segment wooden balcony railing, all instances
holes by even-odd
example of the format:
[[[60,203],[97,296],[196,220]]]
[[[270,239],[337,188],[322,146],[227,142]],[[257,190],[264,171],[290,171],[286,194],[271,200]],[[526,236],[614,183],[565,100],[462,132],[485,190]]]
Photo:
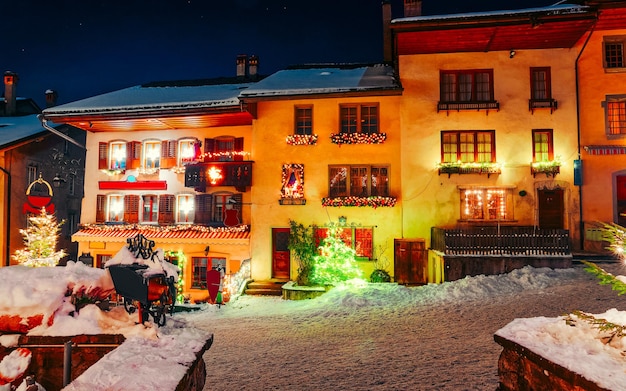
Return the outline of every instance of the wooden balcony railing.
[[[442,111],[448,111],[475,110],[477,111],[484,110],[488,112],[490,110],[499,110],[499,101],[470,101],[454,102],[440,101],[437,105],[437,112]]]
[[[569,231],[564,229],[541,229],[530,226],[507,226],[501,227],[489,226],[487,227],[478,227],[447,229],[435,227],[431,227],[431,248],[447,255],[466,255],[470,256],[483,255],[492,255],[544,256],[571,255]]]

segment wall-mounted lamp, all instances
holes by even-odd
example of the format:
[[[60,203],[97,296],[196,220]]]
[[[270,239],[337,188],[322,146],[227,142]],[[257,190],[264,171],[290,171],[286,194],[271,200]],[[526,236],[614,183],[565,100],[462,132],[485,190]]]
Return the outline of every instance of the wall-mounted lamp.
[[[58,173],[57,173],[53,179],[53,184],[55,188],[60,188],[66,181],[65,179],[60,177]]]
[[[510,58],[512,59],[516,54],[516,51],[514,50],[510,50],[509,57]]]
[[[210,246],[207,245],[204,250],[205,257],[206,256],[208,256],[208,254],[210,251]]]

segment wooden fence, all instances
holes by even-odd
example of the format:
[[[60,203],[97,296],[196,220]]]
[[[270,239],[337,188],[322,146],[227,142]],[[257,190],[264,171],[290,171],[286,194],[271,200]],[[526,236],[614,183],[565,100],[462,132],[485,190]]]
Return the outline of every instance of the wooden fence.
[[[431,227],[431,248],[447,255],[466,255],[470,256],[483,255],[508,255],[541,256],[571,255],[569,231],[562,229],[541,229],[530,226],[508,226],[502,227],[491,226],[487,227],[456,228],[452,229]]]

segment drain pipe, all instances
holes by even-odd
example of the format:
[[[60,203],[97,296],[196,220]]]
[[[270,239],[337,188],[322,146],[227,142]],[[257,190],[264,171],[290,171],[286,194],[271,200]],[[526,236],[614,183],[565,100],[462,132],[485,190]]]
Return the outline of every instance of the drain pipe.
[[[47,121],[42,114],[40,114],[37,116],[41,123],[44,128],[62,138],[74,144],[83,149],[86,149],[86,147],[67,135],[53,128],[47,124]]]
[[[6,202],[6,242],[7,240],[5,252],[6,250],[5,261],[5,266],[10,266],[10,229],[11,225],[10,221],[11,213],[11,193],[10,195],[11,187],[11,175],[9,171],[2,167],[0,167],[0,170],[6,175],[7,179],[6,194],[7,196],[5,198]]]
[[[581,157],[581,134],[580,111],[579,71],[578,66],[579,61],[596,27],[598,16],[596,16],[596,20],[592,26],[581,49],[576,58],[575,63],[575,79],[576,101],[577,132],[578,160],[582,162]],[[583,209],[582,176],[582,163],[581,165],[581,183],[578,187],[579,197],[579,217],[580,215],[579,228],[580,232],[579,239],[580,250],[584,250],[584,230]]]

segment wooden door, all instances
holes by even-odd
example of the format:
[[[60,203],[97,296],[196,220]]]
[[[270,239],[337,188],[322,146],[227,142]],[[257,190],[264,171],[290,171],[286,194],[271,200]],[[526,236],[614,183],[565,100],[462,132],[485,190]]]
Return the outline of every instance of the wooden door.
[[[290,228],[272,228],[272,277],[282,279],[290,279],[290,252],[288,248],[288,244],[290,231]]]
[[[616,177],[616,188],[617,210],[617,224],[623,227],[626,227],[626,175],[620,175]]]
[[[427,256],[425,248],[425,243],[424,239],[394,239],[394,281],[400,284],[423,284],[427,283]]]
[[[559,188],[551,190],[543,189],[538,190],[539,216],[539,228],[544,229],[562,229],[564,226],[563,222],[564,220],[564,194],[563,189],[557,189]]]

